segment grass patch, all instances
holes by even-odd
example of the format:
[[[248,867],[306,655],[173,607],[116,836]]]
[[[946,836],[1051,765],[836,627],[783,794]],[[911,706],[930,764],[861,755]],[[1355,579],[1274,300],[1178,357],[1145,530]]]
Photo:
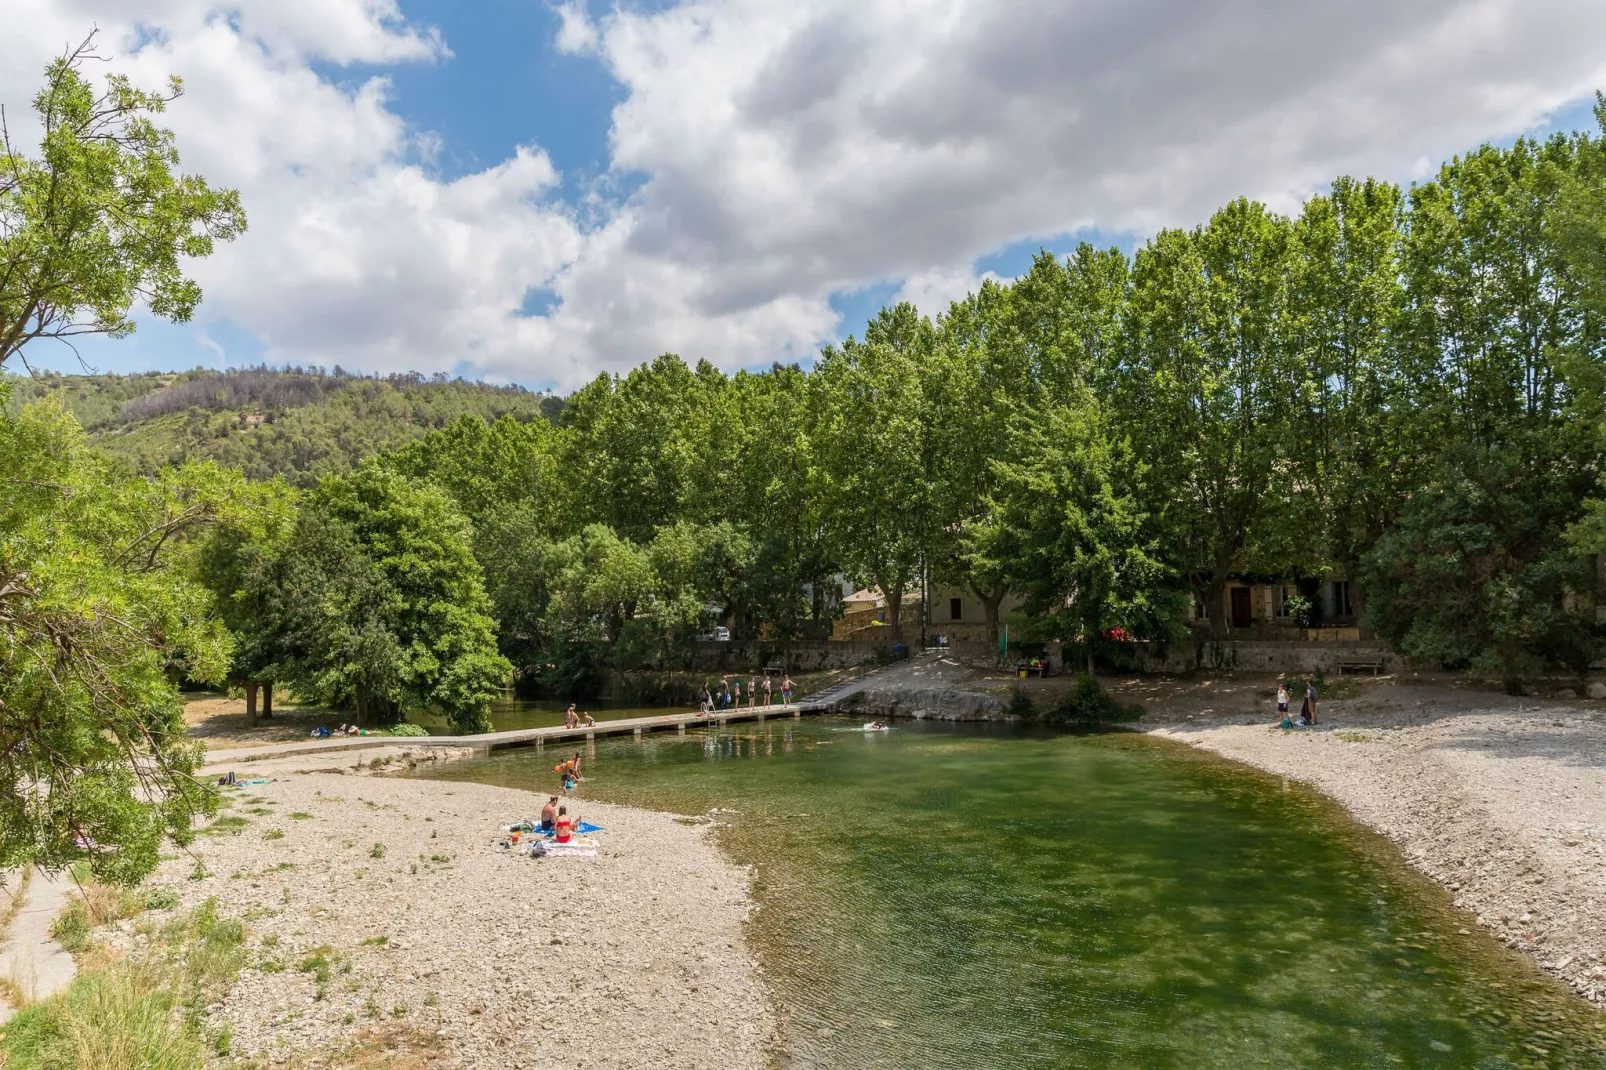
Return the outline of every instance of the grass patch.
[[[381,934],[381,935],[366,938],[361,941],[359,946],[384,946],[388,944],[388,935]]]
[[[157,888],[152,890],[147,894],[144,906],[147,911],[163,911],[173,909],[180,905],[180,898],[173,890],[165,888]]]
[[[199,831],[200,835],[214,836],[229,835],[239,835],[250,822],[248,818],[233,816],[224,816],[215,820],[209,825]]]
[[[262,838],[265,840],[278,840],[284,838],[285,833],[281,829],[273,828],[263,831]]]
[[[152,943],[124,957],[92,966],[81,973],[65,991],[20,1012],[8,1025],[0,1050],[6,1070],[123,1070],[136,1067],[146,1070],[192,1070],[203,1065],[208,1050],[219,1051],[216,1033],[208,1040],[201,1023],[201,1009],[221,996],[237,974],[243,959],[244,926],[239,921],[219,918],[215,901],[211,901],[161,927]]]
[[[310,813],[302,811],[297,811],[289,814],[288,816],[294,820],[309,820],[313,819],[314,815]]]
[[[380,843],[375,843],[370,850],[369,856],[376,859],[380,859],[386,856],[386,846]]]

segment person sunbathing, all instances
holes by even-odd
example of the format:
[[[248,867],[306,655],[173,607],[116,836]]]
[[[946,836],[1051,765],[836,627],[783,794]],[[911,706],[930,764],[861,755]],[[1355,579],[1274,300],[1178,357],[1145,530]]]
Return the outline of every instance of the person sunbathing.
[[[555,822],[555,841],[561,844],[568,843],[573,837],[574,832],[579,823],[578,817],[569,817],[566,806],[560,806],[557,811],[557,816]]]

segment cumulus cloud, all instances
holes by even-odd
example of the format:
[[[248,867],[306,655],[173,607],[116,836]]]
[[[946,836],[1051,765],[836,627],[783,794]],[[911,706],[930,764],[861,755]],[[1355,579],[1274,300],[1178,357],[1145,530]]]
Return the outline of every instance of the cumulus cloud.
[[[319,71],[450,62],[450,43],[385,0],[0,0],[0,24],[24,30],[0,36],[0,100],[27,100],[46,58],[96,20],[120,66],[147,84],[177,70],[192,92],[171,114],[190,168],[241,189],[252,217],[251,234],[198,268],[211,315],[255,333],[272,358],[430,371],[466,363],[496,377],[570,385],[670,349],[731,367],[802,358],[839,331],[831,295],[889,282],[930,312],[977,284],[977,259],[1014,241],[1051,239],[1087,227],[1137,233],[1196,222],[1232,195],[1255,195],[1284,210],[1341,172],[1410,180],[1451,152],[1523,130],[1606,82],[1606,7],[1592,0],[1360,0],[1305,5],[1271,0],[1088,0],[819,0],[690,0],[592,15],[583,0],[562,2],[554,49],[597,57],[624,89],[610,128],[610,171],[570,204],[558,199],[558,175],[540,146],[522,146],[496,166],[447,182],[431,166],[441,141],[395,113],[383,75],[337,84]],[[539,315],[523,313],[531,294],[541,294]]]
[[[560,20],[560,26],[554,43],[560,52],[568,54],[581,54],[593,51],[599,43],[599,32],[591,19],[582,0],[572,0],[557,6],[556,11]]]
[[[1249,0],[1202,4],[1173,0],[1068,4],[1060,0],[843,0],[805,5],[733,0],[684,3],[664,11],[616,14],[602,22],[600,51],[629,94],[614,112],[614,166],[651,175],[630,206],[640,219],[628,242],[587,264],[588,271],[631,274],[645,265],[673,264],[677,293],[661,295],[659,315],[712,326],[737,317],[757,324],[766,308],[822,301],[833,291],[891,280],[926,307],[962,293],[978,257],[1012,242],[1050,239],[1086,227],[1142,233],[1163,225],[1194,223],[1233,195],[1256,195],[1285,210],[1341,172],[1409,178],[1421,165],[1480,141],[1519,131],[1606,80],[1598,39],[1606,29],[1606,7],[1567,0],[1435,0],[1302,4]],[[621,323],[593,320],[589,349],[610,353]]]

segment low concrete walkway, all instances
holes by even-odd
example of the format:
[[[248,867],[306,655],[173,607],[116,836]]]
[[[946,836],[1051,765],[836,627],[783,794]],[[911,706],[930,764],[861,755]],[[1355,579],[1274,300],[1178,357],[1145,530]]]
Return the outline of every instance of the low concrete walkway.
[[[24,903],[0,946],[0,978],[8,981],[25,1000],[31,1003],[47,998],[69,985],[77,973],[73,957],[50,935],[51,925],[67,903],[67,895],[72,886],[71,878],[64,873],[52,878],[36,871],[29,882]],[[0,1025],[9,1020],[17,1011],[0,998]]]

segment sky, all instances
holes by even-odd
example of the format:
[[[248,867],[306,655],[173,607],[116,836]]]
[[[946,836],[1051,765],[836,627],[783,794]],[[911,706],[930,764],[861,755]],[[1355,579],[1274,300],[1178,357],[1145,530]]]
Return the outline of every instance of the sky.
[[[1231,198],[1246,194],[1287,213],[1342,173],[1409,183],[1430,177],[1441,160],[1485,142],[1592,126],[1593,92],[1606,86],[1606,5],[1596,0],[942,0],[561,0],[0,0],[0,97],[14,142],[36,143],[27,108],[49,59],[96,28],[103,65],[152,88],[179,74],[187,92],[163,117],[177,134],[184,169],[242,193],[250,231],[190,268],[206,296],[193,322],[173,326],[142,315],[133,338],[25,350],[36,367],[117,371],[280,364],[453,374],[567,392],[603,371],[623,371],[668,350],[730,370],[812,359],[822,345],[857,332],[883,303],[907,299],[934,316],[989,276],[1014,277],[1041,247],[1063,253],[1083,239],[1131,250],[1161,226],[1194,226]]]

